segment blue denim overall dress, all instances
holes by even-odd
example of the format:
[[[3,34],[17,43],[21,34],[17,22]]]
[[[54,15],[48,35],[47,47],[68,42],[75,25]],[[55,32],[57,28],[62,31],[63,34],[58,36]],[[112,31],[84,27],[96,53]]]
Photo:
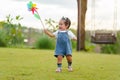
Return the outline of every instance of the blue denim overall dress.
[[[72,51],[71,42],[68,35],[68,34],[67,30],[66,32],[58,32],[57,37],[56,46],[55,53],[55,57],[59,56],[57,55],[62,55],[63,57],[67,55],[71,55],[72,57]]]

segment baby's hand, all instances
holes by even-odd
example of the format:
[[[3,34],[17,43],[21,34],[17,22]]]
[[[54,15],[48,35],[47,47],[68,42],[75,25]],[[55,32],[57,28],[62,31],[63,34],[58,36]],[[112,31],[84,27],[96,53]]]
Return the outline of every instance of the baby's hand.
[[[46,29],[44,29],[44,31],[47,35],[51,37],[55,37],[56,36],[52,34],[54,33],[52,33]]]
[[[74,37],[73,40],[77,41],[77,39],[78,38]]]
[[[49,31],[46,29],[44,29],[44,32],[47,33]]]

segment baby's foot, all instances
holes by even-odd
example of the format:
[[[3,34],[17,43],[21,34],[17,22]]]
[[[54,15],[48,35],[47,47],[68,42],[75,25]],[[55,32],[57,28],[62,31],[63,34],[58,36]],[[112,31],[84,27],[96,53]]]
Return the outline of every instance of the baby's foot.
[[[62,69],[61,68],[57,68],[56,71],[57,72],[62,72]]]
[[[70,72],[74,71],[73,70],[71,66],[68,66],[68,71]]]

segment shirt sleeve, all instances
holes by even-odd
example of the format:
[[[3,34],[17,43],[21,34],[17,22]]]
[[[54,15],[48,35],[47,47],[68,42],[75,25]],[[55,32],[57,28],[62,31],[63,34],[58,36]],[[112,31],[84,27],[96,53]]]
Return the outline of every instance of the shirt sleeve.
[[[73,33],[72,31],[68,31],[69,38],[72,39],[76,38],[76,37]]]
[[[53,31],[53,36],[54,34],[56,39],[57,38],[58,30],[54,32]]]

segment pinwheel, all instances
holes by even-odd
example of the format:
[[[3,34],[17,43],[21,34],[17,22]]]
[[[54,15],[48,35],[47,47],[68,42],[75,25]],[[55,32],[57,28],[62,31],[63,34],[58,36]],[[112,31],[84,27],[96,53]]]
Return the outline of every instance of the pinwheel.
[[[39,8],[35,7],[38,5],[34,4],[31,0],[28,4],[27,2],[28,11],[31,11],[34,16],[41,21],[41,22],[44,29],[44,24],[43,23],[37,10]]]

